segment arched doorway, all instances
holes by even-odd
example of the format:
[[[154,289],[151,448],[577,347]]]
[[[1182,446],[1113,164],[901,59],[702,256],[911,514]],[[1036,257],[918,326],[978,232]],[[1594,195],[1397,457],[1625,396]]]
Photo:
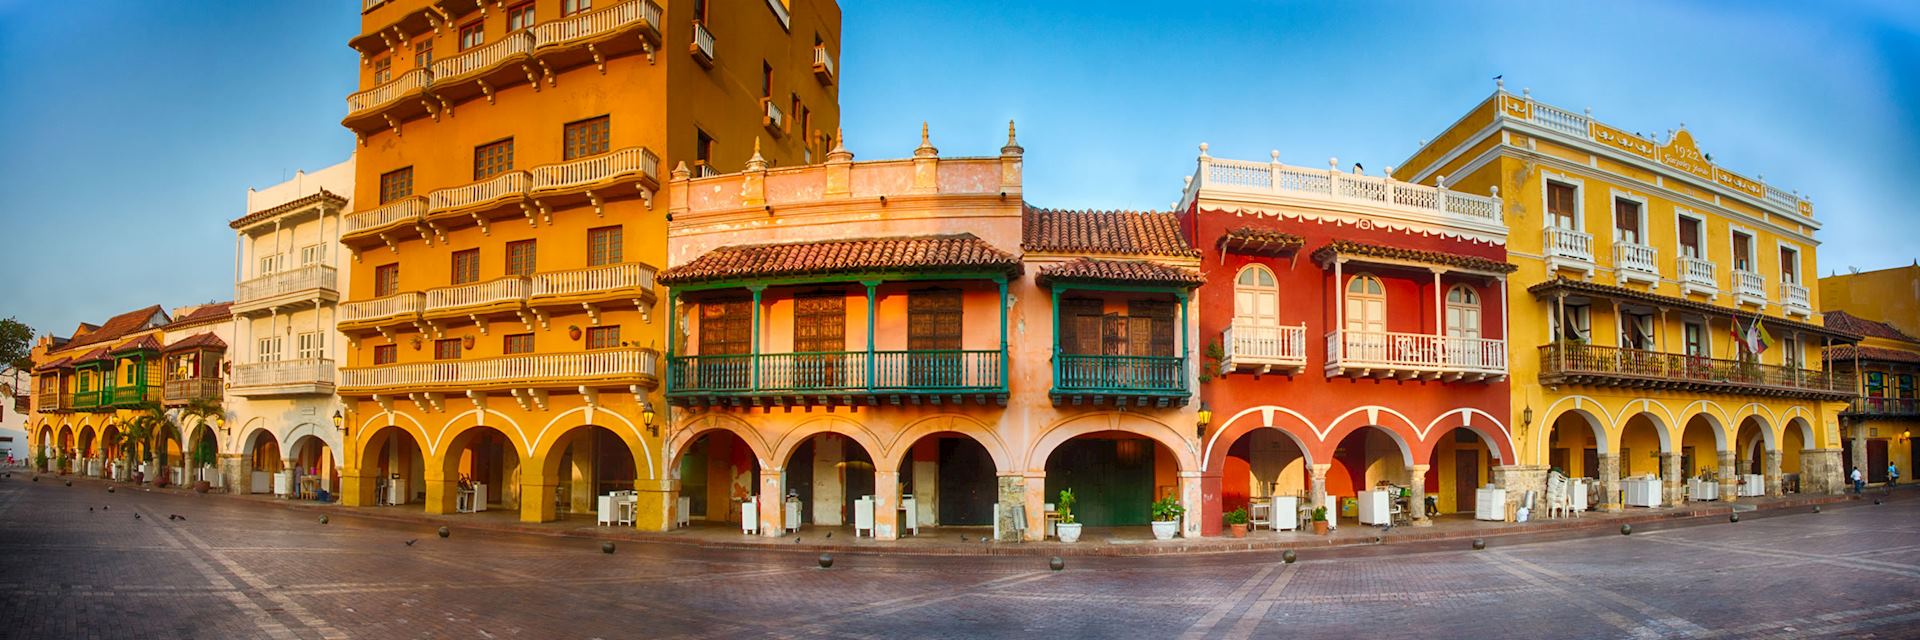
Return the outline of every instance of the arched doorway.
[[[1666,429],[1653,414],[1644,411],[1627,417],[1621,424],[1619,436],[1619,472],[1621,485],[1628,506],[1652,506],[1671,505],[1679,495],[1686,467],[1685,457],[1679,459],[1677,469],[1665,468],[1673,458],[1664,455],[1674,453]],[[1635,487],[1647,487],[1637,493]]]
[[[1783,432],[1779,449],[1780,459],[1781,489],[1782,493],[1798,493],[1802,491],[1803,473],[1802,461],[1803,453],[1811,449],[1812,435],[1810,427],[1804,419],[1796,418],[1789,422]]]
[[[1494,468],[1502,464],[1500,447],[1483,434],[1464,425],[1428,435],[1435,439],[1427,460],[1428,469],[1421,481],[1427,504],[1410,505],[1430,517],[1460,515],[1471,518],[1479,506],[1477,489],[1492,482]],[[1583,510],[1589,505],[1574,505]]]
[[[993,523],[994,505],[998,500],[998,477],[994,458],[986,447],[969,435],[956,432],[939,432],[926,435],[913,442],[901,460],[897,470],[901,488],[901,508],[906,509],[911,498],[911,520],[902,516],[896,525],[903,534],[908,533],[910,524],[921,528],[942,527],[990,527]]]
[[[782,483],[786,497],[796,497],[800,504],[800,526],[851,527],[855,522],[855,506],[858,499],[875,495],[875,469],[873,457],[861,444],[852,438],[838,433],[826,432],[811,435],[794,447],[784,464]]]
[[[1336,526],[1359,524],[1361,512],[1359,501],[1362,491],[1387,490],[1392,496],[1411,495],[1411,449],[1396,434],[1383,427],[1368,425],[1351,430],[1335,444],[1325,483],[1327,495],[1335,506],[1328,515],[1328,520],[1336,520]]]
[[[1732,477],[1721,479],[1742,497],[1766,496],[1765,486],[1773,479],[1766,468],[1767,453],[1772,450],[1771,426],[1760,416],[1747,416],[1737,424],[1730,450],[1733,454]]]
[[[72,472],[75,461],[74,443],[75,437],[72,427],[68,425],[62,425],[55,450],[58,460],[53,463],[55,469],[63,474]]]
[[[498,429],[487,426],[477,426],[461,432],[449,442],[442,460],[442,478],[451,484],[453,505],[446,511],[473,512],[495,509],[518,510],[521,484],[520,457],[514,442]]]
[[[127,458],[124,448],[123,436],[118,425],[114,423],[108,423],[102,429],[101,444],[105,470],[103,473],[114,480],[126,480],[129,476],[125,465]]]
[[[421,448],[412,434],[399,426],[387,426],[376,431],[367,441],[365,452],[360,460],[362,472],[371,471],[374,478],[373,486],[374,494],[371,503],[379,506],[417,504],[424,504],[425,484],[425,463]]]
[[[1045,503],[1056,503],[1062,489],[1071,489],[1075,499],[1073,513],[1077,522],[1089,528],[1102,528],[1107,536],[1121,535],[1136,538],[1152,535],[1142,529],[1123,529],[1148,526],[1151,521],[1151,506],[1154,501],[1168,497],[1180,500],[1179,463],[1172,451],[1153,438],[1122,431],[1095,431],[1075,436],[1061,443],[1050,452],[1045,461]],[[1088,529],[1082,535],[1097,540],[1101,534]]]
[[[1690,417],[1682,429],[1678,452],[1677,477],[1673,479],[1678,491],[1683,491],[1685,499],[1691,500],[1696,498],[1690,486],[1694,482],[1720,484],[1722,471],[1719,464],[1719,453],[1726,448],[1721,441],[1723,437],[1717,421],[1703,412]],[[1717,499],[1724,500],[1732,496],[1716,496]]]
[[[741,523],[748,499],[758,496],[759,459],[751,446],[737,434],[722,428],[702,433],[681,451],[673,468],[679,480],[679,496],[688,500],[690,520],[718,523]]]
[[[212,428],[202,424],[194,433],[189,450],[189,481],[208,481],[211,487],[222,487],[222,476],[218,468],[218,442]]]
[[[78,454],[80,461],[76,467],[76,471],[90,477],[96,477],[100,475],[100,464],[95,446],[96,442],[95,432],[91,425],[82,427],[79,433],[78,446]]]
[[[35,452],[36,461],[34,462],[37,471],[45,471],[50,469],[57,454],[55,447],[55,432],[50,425],[43,425],[37,432],[36,442],[37,448]]]
[[[244,492],[255,494],[280,493],[291,493],[291,488],[286,480],[277,480],[284,468],[280,444],[276,438],[268,429],[261,428],[254,431],[249,435],[244,452],[248,471],[248,486]]]
[[[548,497],[554,501],[556,515],[580,514],[590,516],[597,514],[598,498],[612,492],[634,490],[637,476],[636,459],[630,447],[611,430],[595,425],[580,425],[564,433],[546,459],[547,468],[542,470],[543,476],[555,486],[555,495]]]
[[[1298,507],[1309,503],[1311,456],[1298,435],[1277,427],[1256,427],[1239,436],[1225,447],[1224,455],[1218,463],[1220,476],[1219,504],[1209,509],[1202,530],[1209,530],[1221,515],[1240,509],[1248,509],[1250,521],[1297,518]],[[1295,497],[1293,514],[1276,513],[1276,497]],[[1296,521],[1296,529],[1310,524]]]
[[[338,463],[325,441],[315,435],[303,435],[292,444],[290,465],[294,473],[294,489],[296,497],[327,502],[337,500],[340,486]]]

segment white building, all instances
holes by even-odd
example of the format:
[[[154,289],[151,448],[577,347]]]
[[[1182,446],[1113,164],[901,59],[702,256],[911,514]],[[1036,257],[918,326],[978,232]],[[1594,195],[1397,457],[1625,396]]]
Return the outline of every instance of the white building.
[[[353,159],[267,188],[248,191],[248,214],[229,224],[236,232],[236,286],[232,309],[233,363],[225,407],[231,417],[220,439],[230,491],[311,496],[322,490],[337,496],[341,435],[334,422],[342,407],[335,393],[336,364],[342,361],[345,345],[335,329],[337,306],[349,277],[350,261],[338,242],[344,212],[352,211]]]
[[[7,367],[0,370],[0,466],[11,456],[17,461],[25,461],[31,459],[26,428],[28,420],[31,377],[26,372]]]

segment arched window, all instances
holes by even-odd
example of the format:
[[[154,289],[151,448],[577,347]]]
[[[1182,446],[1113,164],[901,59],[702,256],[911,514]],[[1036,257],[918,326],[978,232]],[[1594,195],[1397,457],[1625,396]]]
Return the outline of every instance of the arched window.
[[[1352,277],[1346,285],[1346,330],[1354,332],[1385,332],[1385,305],[1384,286],[1378,278],[1370,274],[1362,273]]]
[[[1446,334],[1451,337],[1468,338],[1479,338],[1481,334],[1481,318],[1479,293],[1465,285],[1456,285],[1448,291],[1446,298]]]
[[[1277,326],[1278,301],[1277,282],[1272,271],[1264,265],[1254,264],[1242,269],[1237,276],[1235,286],[1235,310],[1234,323],[1261,326]]]

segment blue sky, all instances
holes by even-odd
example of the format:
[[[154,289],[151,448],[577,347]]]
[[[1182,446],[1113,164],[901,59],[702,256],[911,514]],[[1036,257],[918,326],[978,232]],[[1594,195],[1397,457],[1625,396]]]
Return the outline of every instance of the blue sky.
[[[841,95],[848,146],[863,159],[909,156],[923,119],[945,155],[995,154],[1012,118],[1028,151],[1026,197],[1045,207],[1154,208],[1172,203],[1202,141],[1218,156],[1263,160],[1275,148],[1285,162],[1318,166],[1331,155],[1378,170],[1399,162],[1490,92],[1494,74],[1556,106],[1593,109],[1596,119],[1649,134],[1686,124],[1701,147],[1730,169],[1813,195],[1821,222],[1820,272],[1910,263],[1920,208],[1904,187],[1920,170],[1920,8],[1909,2],[1573,2],[1551,10],[1541,3],[1038,2],[846,0]],[[178,305],[231,297],[234,238],[224,222],[243,214],[245,190],[340,161],[352,152],[352,136],[337,124],[355,81],[357,56],[344,45],[359,26],[348,0],[147,2],[0,0],[0,189],[8,198],[0,213],[12,277],[0,279],[0,313],[58,333],[143,304]]]

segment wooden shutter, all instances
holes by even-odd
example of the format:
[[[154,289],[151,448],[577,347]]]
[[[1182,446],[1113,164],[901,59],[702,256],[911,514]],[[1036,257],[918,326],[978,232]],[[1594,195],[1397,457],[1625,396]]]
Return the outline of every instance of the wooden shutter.
[[[1063,316],[1060,320],[1061,335],[1057,342],[1061,349],[1070,354],[1099,354],[1103,352],[1101,345],[1103,340],[1104,324],[1102,316],[1103,303],[1096,299],[1075,298],[1063,301],[1061,312]]]
[[[1165,301],[1130,301],[1128,314],[1146,321],[1133,325],[1142,329],[1147,334],[1142,338],[1136,337],[1132,342],[1141,348],[1132,351],[1132,355],[1174,356],[1175,346],[1176,315],[1173,303]]]
[[[845,297],[837,293],[824,293],[796,297],[794,323],[794,351],[799,352],[839,352],[845,350]]]
[[[1688,257],[1701,258],[1699,222],[1688,218],[1681,218],[1679,232],[1679,242]]]
[[[1637,244],[1643,242],[1640,226],[1639,205],[1635,202],[1624,200],[1615,200],[1616,228],[1620,230],[1622,239]]]
[[[1551,182],[1547,182],[1549,214],[1555,218],[1570,222],[1575,214],[1575,190],[1572,186]],[[1571,224],[1561,225],[1562,227],[1571,226]]]
[[[958,350],[962,348],[962,292],[956,289],[926,289],[910,292],[909,300],[908,348],[915,351],[932,350]]]
[[[732,355],[749,353],[751,341],[751,302],[747,300],[732,300],[728,301],[714,301],[701,304],[699,351],[700,355]]]

